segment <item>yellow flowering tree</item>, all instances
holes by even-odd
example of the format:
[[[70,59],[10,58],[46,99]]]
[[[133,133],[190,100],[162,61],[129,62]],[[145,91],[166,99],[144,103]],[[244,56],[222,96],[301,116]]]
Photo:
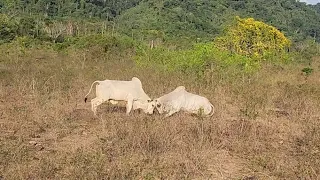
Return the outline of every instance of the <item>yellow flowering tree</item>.
[[[284,34],[274,27],[270,25],[264,23],[260,21],[257,21],[252,18],[247,18],[243,19],[237,16],[236,17],[236,23],[229,27],[224,35],[221,37],[216,38],[215,42],[218,47],[243,55],[250,57],[255,57],[259,58],[270,52],[275,53],[283,52],[289,48],[291,43],[290,40],[286,38]]]

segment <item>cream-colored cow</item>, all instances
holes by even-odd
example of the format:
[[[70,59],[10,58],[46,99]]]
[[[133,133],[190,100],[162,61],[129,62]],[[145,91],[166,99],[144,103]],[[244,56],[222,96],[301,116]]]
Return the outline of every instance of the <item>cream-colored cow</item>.
[[[104,102],[107,101],[113,104],[117,104],[119,100],[120,101],[127,101],[126,108],[126,114],[128,115],[132,109],[142,109],[145,113],[152,114],[154,109],[154,107],[147,102],[151,102],[151,98],[144,92],[141,81],[137,77],[133,77],[131,81],[106,80],[102,81],[94,81],[92,84],[90,89],[88,93],[85,97],[85,102],[87,101],[87,97],[90,93],[93,87],[93,85],[97,83],[96,88],[96,97],[91,100],[92,111],[94,112],[94,115],[96,115],[97,107]]]
[[[204,115],[211,116],[213,115],[215,110],[214,107],[207,98],[194,94],[190,93],[186,91],[184,86],[180,86],[171,92],[156,99],[155,99],[151,102],[150,103],[152,107],[156,107],[156,108],[160,114],[167,113],[164,117],[168,117],[177,112],[181,110],[190,113],[197,114],[202,108],[202,112]]]

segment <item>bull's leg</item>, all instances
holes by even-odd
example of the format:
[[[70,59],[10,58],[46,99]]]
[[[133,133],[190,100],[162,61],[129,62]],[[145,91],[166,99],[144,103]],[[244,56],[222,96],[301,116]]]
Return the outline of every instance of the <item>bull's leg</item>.
[[[129,94],[127,101],[126,109],[126,113],[128,116],[132,108],[133,104],[133,97],[130,95]]]
[[[95,106],[97,99],[95,98],[93,99],[91,99],[91,110],[95,113],[93,114],[97,114],[95,112],[96,108],[96,104]]]
[[[175,113],[179,111],[180,110],[174,109],[170,110],[172,111],[168,111],[170,112],[166,114],[164,118],[166,118],[173,115]]]
[[[98,98],[95,98],[91,100],[92,112],[93,110],[95,117],[96,115],[97,110],[97,106],[98,106],[104,102],[102,99]]]
[[[171,115],[175,113],[174,112],[170,112],[168,113],[163,117],[166,118],[170,116],[173,116]]]

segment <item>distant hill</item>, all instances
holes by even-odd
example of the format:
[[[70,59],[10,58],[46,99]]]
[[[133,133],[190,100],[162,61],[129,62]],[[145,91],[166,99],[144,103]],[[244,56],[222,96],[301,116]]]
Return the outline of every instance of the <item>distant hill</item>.
[[[320,12],[320,3],[317,4],[312,6],[311,7],[317,11],[319,14]]]
[[[116,26],[117,30],[133,36],[141,37],[148,36],[148,31],[164,38],[181,38],[181,37],[194,39],[198,38],[210,40],[223,31],[224,26],[237,15],[243,18],[250,17],[263,21],[276,27],[282,31],[294,41],[300,41],[308,37],[314,38],[320,43],[320,4],[314,5],[307,5],[296,0],[214,0],[127,0],[123,1],[111,0],[44,0],[25,1],[19,0],[8,0],[0,2],[0,12],[8,14],[15,15],[42,16],[47,18],[74,17],[84,19],[93,19],[91,18],[116,22]]]
[[[162,31],[170,37],[182,36],[186,36],[211,38],[218,34],[223,30],[223,26],[235,16],[238,15],[242,17],[251,17],[263,21],[276,27],[292,39],[299,42],[307,37],[315,37],[320,43],[320,20],[319,5],[313,6],[293,0],[253,0],[249,1],[245,0],[219,0],[215,1],[211,0],[161,0],[163,1],[148,0],[140,3],[136,6],[124,11],[117,19],[120,26],[126,33],[130,34],[132,30],[151,29]]]

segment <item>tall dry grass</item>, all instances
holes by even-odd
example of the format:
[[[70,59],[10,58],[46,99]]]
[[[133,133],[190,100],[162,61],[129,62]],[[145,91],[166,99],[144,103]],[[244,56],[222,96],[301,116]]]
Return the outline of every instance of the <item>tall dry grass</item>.
[[[230,76],[214,70],[207,73],[208,79],[200,81],[189,75],[160,72],[152,68],[143,69],[135,66],[132,60],[132,52],[117,52],[105,54],[98,48],[94,47],[85,52],[72,49],[66,52],[58,52],[48,49],[33,49],[22,51],[13,48],[9,49],[2,47],[0,61],[0,134],[0,176],[5,179],[318,179],[320,175],[320,112],[320,82],[319,63],[313,63],[314,72],[306,79],[301,73],[302,65],[289,65],[281,67],[267,65],[258,73],[251,77],[241,76]],[[107,79],[130,80],[134,75],[140,79],[147,94],[154,98],[169,92],[179,85],[185,85],[187,90],[207,97],[216,106],[216,114],[211,118],[200,118],[180,112],[168,119],[162,119],[160,115],[147,115],[136,110],[129,116],[125,115],[124,104],[118,105],[102,104],[98,111],[99,118],[95,118],[90,109],[90,103],[84,103],[83,99],[93,81]],[[313,62],[319,62],[318,58]]]

